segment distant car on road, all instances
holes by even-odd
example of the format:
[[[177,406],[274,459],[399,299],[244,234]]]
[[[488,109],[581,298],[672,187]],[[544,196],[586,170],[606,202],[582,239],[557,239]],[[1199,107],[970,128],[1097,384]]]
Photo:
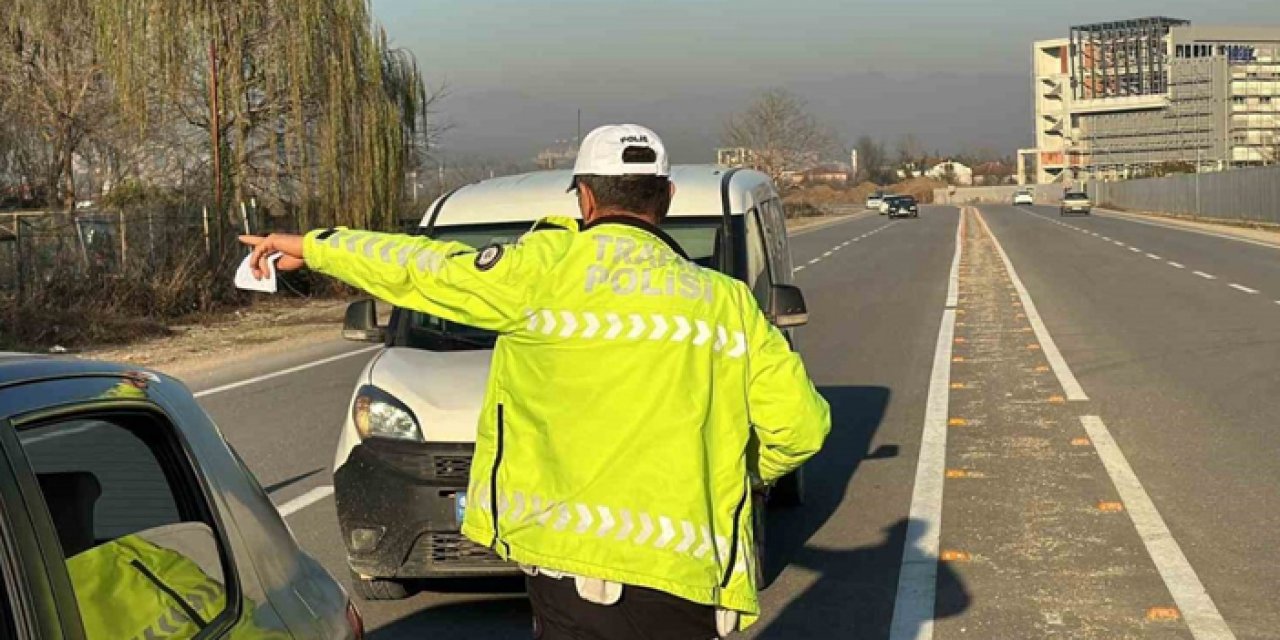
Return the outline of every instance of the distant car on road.
[[[1087,194],[1083,192],[1069,192],[1064,195],[1060,208],[1060,215],[1064,216],[1070,214],[1075,214],[1090,215],[1091,211],[1091,202]]]
[[[1034,196],[1032,191],[1027,189],[1022,189],[1015,192],[1012,202],[1013,205],[1034,205]]]
[[[897,194],[884,194],[881,198],[878,208],[880,214],[885,215],[888,213],[889,203],[893,198],[898,197]]]
[[[901,217],[906,217],[919,218],[919,213],[918,204],[915,198],[909,195],[891,196],[886,199],[887,205],[886,214],[891,219]]]
[[[337,515],[356,593],[368,600],[400,599],[409,596],[408,583],[414,579],[520,575],[519,568],[459,533],[467,502],[474,442],[497,334],[407,309],[394,309],[387,328],[377,324],[373,300],[365,299],[349,306],[343,332],[347,339],[383,343],[387,347],[362,371],[343,425],[334,462],[334,481]],[[761,172],[702,166],[676,166],[670,175],[677,192],[661,228],[687,251],[693,263],[736,277],[750,285],[767,316],[786,333],[807,321],[803,298],[794,281],[782,202],[769,178]],[[533,215],[579,216],[576,198],[564,190],[571,178],[569,171],[545,171],[481,181],[442,197],[430,206],[419,231],[436,239],[461,242],[472,247],[514,243],[534,225]],[[757,558],[763,558],[765,498],[772,505],[793,506],[804,502],[803,468],[755,496]]]
[[[877,191],[867,197],[865,201],[865,208],[879,210],[885,195],[883,192]]]
[[[0,572],[9,588],[0,591],[0,638],[190,637],[198,627],[201,637],[362,639],[364,623],[339,583],[299,547],[273,503],[184,385],[170,377],[110,364],[65,358],[0,353],[0,547]]]

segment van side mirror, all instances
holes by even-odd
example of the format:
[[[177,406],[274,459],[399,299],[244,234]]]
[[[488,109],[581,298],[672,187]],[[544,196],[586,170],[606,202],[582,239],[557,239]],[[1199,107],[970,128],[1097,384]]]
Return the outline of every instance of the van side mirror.
[[[386,328],[378,325],[376,304],[374,299],[362,299],[349,304],[345,313],[342,335],[344,339],[361,342],[382,343],[386,338]]]
[[[808,312],[802,291],[797,287],[790,285],[772,285],[769,303],[768,315],[773,324],[782,329],[802,326],[808,323]]]

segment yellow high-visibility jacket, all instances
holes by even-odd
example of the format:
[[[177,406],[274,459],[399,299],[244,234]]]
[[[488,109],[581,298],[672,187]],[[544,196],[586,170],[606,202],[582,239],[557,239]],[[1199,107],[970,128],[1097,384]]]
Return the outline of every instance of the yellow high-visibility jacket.
[[[569,218],[546,218],[516,244],[478,248],[420,237],[334,229],[308,233],[303,248],[307,265],[398,306],[499,333],[479,426],[462,533],[513,561],[582,576],[657,589],[691,601],[742,612],[748,624],[759,611],[752,564],[754,560],[749,472],[773,483],[817,452],[830,428],[829,410],[784,335],[766,319],[745,283],[691,263],[676,243],[658,228],[633,218],[611,217],[584,227]]]
[[[205,574],[195,562],[176,552],[153,544],[136,535],[127,535],[82,552],[66,560],[86,637],[92,640],[107,640],[165,638],[193,638],[226,608],[226,593],[222,584]],[[227,636],[233,640],[286,640],[290,637],[284,631],[264,628],[256,624],[254,603],[242,598],[240,617]]]

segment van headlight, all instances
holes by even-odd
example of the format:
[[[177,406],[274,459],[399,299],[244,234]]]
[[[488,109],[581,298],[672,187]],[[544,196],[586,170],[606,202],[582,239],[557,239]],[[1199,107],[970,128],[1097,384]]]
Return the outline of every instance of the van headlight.
[[[388,393],[372,385],[365,385],[360,388],[353,403],[352,416],[357,431],[361,438],[378,437],[401,440],[424,441],[417,419],[409,408]]]

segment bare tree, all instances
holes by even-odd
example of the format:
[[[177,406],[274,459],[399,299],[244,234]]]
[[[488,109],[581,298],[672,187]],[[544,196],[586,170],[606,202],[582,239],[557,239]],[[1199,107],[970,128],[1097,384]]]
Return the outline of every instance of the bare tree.
[[[923,160],[923,147],[913,133],[906,133],[898,137],[897,145],[898,163],[906,178],[913,178],[924,168],[920,166]]]
[[[727,146],[744,148],[748,151],[749,165],[766,173],[777,182],[785,172],[805,169],[816,165],[821,157],[835,146],[835,135],[808,111],[806,103],[800,98],[784,89],[776,88],[763,92],[742,112],[726,119],[721,135],[722,143]]]
[[[48,191],[49,204],[59,203],[69,208],[74,204],[76,193],[74,166],[75,153],[111,111],[111,93],[90,43],[94,34],[90,0],[0,0],[0,55],[0,112],[8,123],[10,134],[24,139],[19,146],[26,148],[22,157],[27,164],[28,177]]]
[[[864,134],[857,139],[855,146],[858,152],[859,170],[858,178],[880,183],[885,182],[884,169],[887,159],[887,155],[883,144]]]

